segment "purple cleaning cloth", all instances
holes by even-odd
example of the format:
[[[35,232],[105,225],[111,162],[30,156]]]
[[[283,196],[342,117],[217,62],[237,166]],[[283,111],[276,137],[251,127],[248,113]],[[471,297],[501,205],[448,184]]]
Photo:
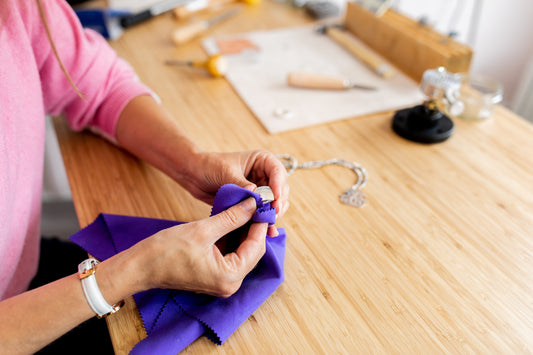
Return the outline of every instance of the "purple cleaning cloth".
[[[148,290],[134,295],[135,300],[148,336],[132,348],[131,354],[177,354],[200,336],[205,335],[217,344],[221,344],[272,294],[283,281],[284,277],[285,233],[284,229],[279,229],[279,237],[266,239],[266,253],[258,264],[244,280],[239,290],[229,298],[221,298],[179,290],[158,289]],[[99,260],[104,260],[130,247],[145,238],[161,230],[183,223],[175,221],[105,214],[100,214],[95,221],[85,228],[73,235],[69,238]],[[214,215],[249,197],[255,197],[258,207],[252,219],[256,222],[266,222],[272,225],[275,221],[275,209],[271,208],[269,203],[264,204],[258,194],[234,185],[224,185],[217,192],[211,214]],[[230,239],[240,238],[239,229],[224,237]]]

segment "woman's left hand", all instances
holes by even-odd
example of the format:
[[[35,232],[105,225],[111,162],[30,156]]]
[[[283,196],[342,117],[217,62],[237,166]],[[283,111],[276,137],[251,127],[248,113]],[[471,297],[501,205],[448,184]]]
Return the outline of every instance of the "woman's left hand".
[[[255,150],[253,151],[226,153],[202,152],[195,157],[194,172],[190,172],[191,179],[182,183],[193,196],[205,202],[212,204],[216,193],[222,185],[231,183],[247,189],[253,191],[259,186],[269,186],[272,190],[275,199],[270,205],[276,209],[277,217],[283,216],[289,205],[289,187],[287,183],[287,173],[285,167],[275,155],[265,150]],[[273,236],[278,235],[275,227],[271,226],[267,235]]]

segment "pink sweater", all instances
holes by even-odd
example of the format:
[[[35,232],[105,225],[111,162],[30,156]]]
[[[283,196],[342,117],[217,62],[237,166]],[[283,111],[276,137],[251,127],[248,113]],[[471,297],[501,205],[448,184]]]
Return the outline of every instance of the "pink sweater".
[[[148,89],[137,81],[134,73],[127,63],[117,58],[116,54],[98,34],[82,29],[75,15],[67,4],[60,0],[43,0],[53,38],[62,60],[77,86],[87,99],[81,100],[66,79],[53,54],[38,12],[35,0],[0,0],[0,300],[25,291],[36,271],[38,263],[45,126],[45,114],[63,114],[74,131],[89,128],[95,130],[112,139],[115,135],[115,127],[119,114],[128,101],[136,96],[150,93]]]

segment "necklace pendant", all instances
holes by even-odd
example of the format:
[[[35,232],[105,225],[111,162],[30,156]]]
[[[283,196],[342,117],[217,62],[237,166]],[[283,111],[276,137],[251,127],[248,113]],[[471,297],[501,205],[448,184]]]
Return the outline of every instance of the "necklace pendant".
[[[356,207],[361,207],[365,205],[367,201],[366,196],[362,190],[358,189],[349,189],[345,191],[339,196],[340,201],[344,204]]]

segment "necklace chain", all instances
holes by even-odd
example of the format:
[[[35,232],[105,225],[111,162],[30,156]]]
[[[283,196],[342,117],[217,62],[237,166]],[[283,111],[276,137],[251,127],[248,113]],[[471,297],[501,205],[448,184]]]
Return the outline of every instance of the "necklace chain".
[[[277,156],[282,162],[286,169],[288,169],[287,173],[289,177],[296,169],[317,169],[325,166],[332,165],[342,166],[351,170],[358,176],[355,184],[341,194],[339,196],[340,201],[345,204],[356,207],[360,207],[364,206],[367,200],[365,194],[361,189],[367,184],[367,174],[365,169],[357,163],[338,158],[331,159],[327,160],[309,161],[299,164],[296,158],[288,154],[279,154]]]

